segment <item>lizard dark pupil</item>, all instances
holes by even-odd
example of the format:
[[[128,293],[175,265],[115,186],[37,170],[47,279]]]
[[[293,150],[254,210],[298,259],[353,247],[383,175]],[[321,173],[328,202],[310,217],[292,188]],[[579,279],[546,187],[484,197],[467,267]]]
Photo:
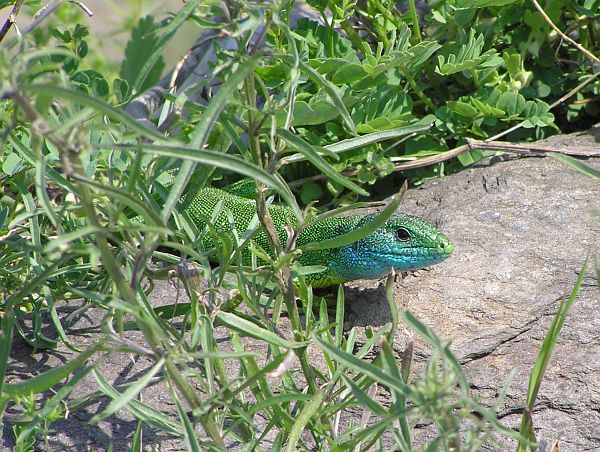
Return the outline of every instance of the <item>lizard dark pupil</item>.
[[[397,238],[401,241],[408,241],[411,239],[411,235],[410,233],[407,229],[403,228],[399,228],[396,232]]]

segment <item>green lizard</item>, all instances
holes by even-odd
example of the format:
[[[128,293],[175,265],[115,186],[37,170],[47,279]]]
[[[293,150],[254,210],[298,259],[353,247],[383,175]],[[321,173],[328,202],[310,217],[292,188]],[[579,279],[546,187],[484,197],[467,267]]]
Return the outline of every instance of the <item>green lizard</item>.
[[[438,263],[450,256],[454,248],[452,242],[434,226],[417,217],[396,213],[383,226],[368,236],[352,244],[343,247],[309,251],[305,251],[297,260],[303,266],[320,265],[328,268],[324,271],[306,276],[307,282],[316,288],[324,287],[359,279],[375,279],[383,277],[390,272],[392,268],[399,272],[417,269]],[[202,188],[187,207],[187,213],[200,230],[206,225],[206,219],[211,218],[219,203],[232,214],[238,231],[243,232],[248,228],[256,211],[255,201],[215,188]],[[373,215],[359,214],[346,217],[332,217],[308,225],[301,230],[296,241],[297,246],[332,238],[348,232],[370,221]],[[297,227],[296,217],[290,208],[279,205],[272,205],[268,207],[281,243],[286,243],[287,234],[283,226]],[[231,226],[226,213],[222,210],[216,218],[215,227],[220,230],[229,230]],[[271,250],[265,233],[261,228],[254,238],[255,242],[266,250]],[[211,235],[207,233],[202,243],[205,249],[213,248],[214,244]]]

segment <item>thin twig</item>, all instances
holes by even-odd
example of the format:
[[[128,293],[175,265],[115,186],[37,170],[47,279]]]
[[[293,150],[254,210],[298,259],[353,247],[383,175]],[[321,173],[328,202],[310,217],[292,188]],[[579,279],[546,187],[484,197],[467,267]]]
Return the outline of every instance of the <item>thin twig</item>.
[[[565,40],[570,43],[583,53],[590,59],[594,61],[595,63],[600,64],[600,59],[594,55],[578,43],[563,33],[552,21],[541,7],[536,0],[530,0],[534,6],[542,16],[547,23]]]
[[[0,42],[2,41],[8,32],[12,25],[16,23],[16,18],[22,5],[24,2],[24,0],[17,0],[14,5],[12,10],[0,30]]]

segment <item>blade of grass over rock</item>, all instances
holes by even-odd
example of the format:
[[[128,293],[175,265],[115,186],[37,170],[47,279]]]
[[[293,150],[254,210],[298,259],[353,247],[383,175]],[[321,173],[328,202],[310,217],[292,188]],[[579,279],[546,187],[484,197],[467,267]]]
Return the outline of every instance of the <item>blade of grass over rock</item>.
[[[355,242],[369,235],[382,226],[397,210],[401,202],[407,187],[406,182],[399,192],[395,195],[387,206],[378,214],[373,217],[372,220],[363,226],[359,227],[348,233],[343,234],[336,237],[318,242],[312,242],[300,247],[303,251],[327,249],[341,247]]]
[[[336,311],[335,334],[335,345],[341,348],[342,344],[344,325],[344,311],[345,305],[344,292],[344,288],[342,284],[338,285],[338,290],[336,300]]]
[[[324,145],[323,148],[336,154],[345,152],[383,141],[397,138],[411,134],[425,131],[430,129],[433,121],[425,123],[420,122],[416,124],[382,131],[374,132],[340,141],[332,144]],[[294,154],[294,155],[282,158],[280,163],[285,164],[307,160],[303,154]]]
[[[76,374],[64,385],[48,400],[45,402],[44,406],[31,422],[22,430],[16,440],[17,444],[23,444],[24,440],[32,433],[39,423],[44,422],[52,415],[54,411],[58,409],[63,400],[70,394],[73,389],[94,367],[88,367]]]
[[[0,341],[0,394],[2,393],[5,376],[9,360],[9,354],[12,343],[14,324],[14,306],[21,302],[25,297],[38,287],[43,286],[46,280],[69,270],[62,265],[67,258],[64,256],[26,284],[16,293],[5,299],[2,309],[3,315],[0,320],[4,340]]]
[[[575,284],[568,298],[561,301],[560,305],[551,325],[545,337],[539,354],[535,364],[530,374],[527,394],[526,409],[532,413],[545,373],[566,318],[580,290],[585,277],[589,259],[589,253],[582,266]],[[528,440],[535,442],[532,429],[532,421],[530,417],[528,418],[524,413],[521,420],[520,433],[524,439],[520,440],[518,450],[524,452],[528,446]]]
[[[352,393],[360,404],[370,410],[374,414],[378,416],[384,416],[387,412],[381,405],[374,400],[357,384],[350,378],[342,374],[341,377],[344,383],[348,386]]]
[[[179,158],[225,169],[238,173],[246,177],[255,179],[274,189],[282,198],[294,211],[299,219],[302,217],[302,213],[290,191],[286,189],[285,185],[280,179],[256,166],[236,156],[221,153],[207,150],[199,151],[190,147],[180,146],[169,146],[163,145],[145,144],[141,147],[136,145],[126,145],[104,144],[100,143],[93,146],[96,148],[104,148],[130,150],[161,155],[167,157]]]
[[[132,399],[126,409],[130,412],[137,418],[149,425],[157,429],[178,437],[182,435],[181,430],[181,426],[173,419],[155,408],[136,399]],[[117,386],[116,389],[111,386],[97,369],[93,369],[93,375],[98,384],[100,392],[114,399],[119,397],[118,389],[129,386],[129,384]]]
[[[435,333],[432,329],[417,319],[408,309],[403,312],[404,318],[408,325],[432,346],[441,353],[444,358],[452,368],[460,385],[462,390],[467,394],[469,391],[469,384],[462,368],[456,357],[449,349],[447,345],[443,344],[439,337]]]
[[[552,153],[548,153],[549,156],[572,167],[581,173],[600,181],[600,171],[593,168],[585,164],[579,160],[572,157],[564,154]]]
[[[248,415],[253,416],[264,409],[276,405],[280,406],[290,402],[296,402],[301,401],[308,402],[312,399],[312,395],[308,394],[300,393],[286,393],[286,394],[274,396],[268,399],[262,401],[250,407],[249,408]]]
[[[183,435],[187,450],[195,452],[199,452],[202,450],[198,441],[196,437],[197,434],[194,427],[190,421],[187,413],[178,397],[170,386],[171,400],[175,402],[178,414],[181,421],[184,427],[183,431]]]
[[[324,174],[332,180],[349,189],[363,196],[367,196],[370,194],[349,179],[343,176],[329,164],[327,162],[310,144],[288,130],[282,129],[278,129],[277,132],[280,137],[299,152],[304,155],[306,159]]]
[[[164,135],[156,131],[146,127],[121,110],[113,107],[97,97],[93,97],[83,92],[57,86],[53,85],[35,84],[26,84],[22,86],[22,90],[55,98],[59,98],[69,100],[75,103],[88,106],[100,113],[104,114],[116,122],[121,123],[142,136],[150,139],[161,140],[165,139]]]

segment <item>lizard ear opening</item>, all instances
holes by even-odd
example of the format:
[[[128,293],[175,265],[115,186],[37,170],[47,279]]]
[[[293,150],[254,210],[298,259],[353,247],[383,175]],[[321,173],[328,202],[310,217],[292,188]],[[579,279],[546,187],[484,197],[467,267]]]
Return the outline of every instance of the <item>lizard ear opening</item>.
[[[396,237],[401,241],[406,242],[411,240],[411,235],[409,231],[404,228],[400,228],[396,230]]]

